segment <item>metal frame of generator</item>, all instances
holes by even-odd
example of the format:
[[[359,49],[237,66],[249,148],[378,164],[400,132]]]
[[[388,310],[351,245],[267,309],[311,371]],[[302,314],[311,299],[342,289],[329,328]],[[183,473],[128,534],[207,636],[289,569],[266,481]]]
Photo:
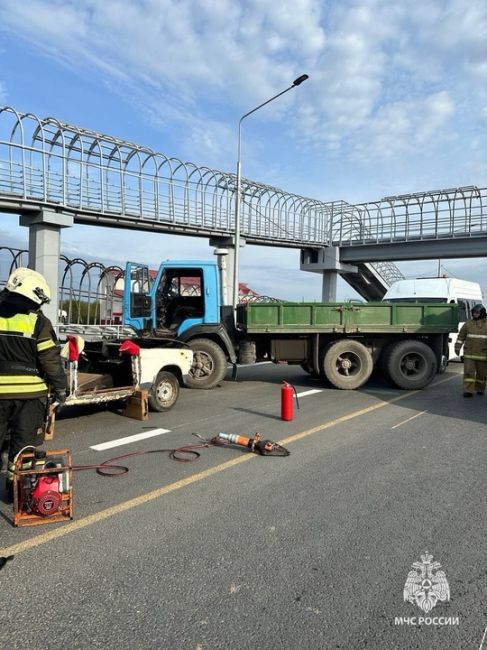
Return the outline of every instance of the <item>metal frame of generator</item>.
[[[66,449],[46,451],[42,458],[31,451],[21,453],[16,460],[13,481],[13,524],[17,527],[59,522],[73,519],[73,491],[72,484],[73,474],[71,453]]]

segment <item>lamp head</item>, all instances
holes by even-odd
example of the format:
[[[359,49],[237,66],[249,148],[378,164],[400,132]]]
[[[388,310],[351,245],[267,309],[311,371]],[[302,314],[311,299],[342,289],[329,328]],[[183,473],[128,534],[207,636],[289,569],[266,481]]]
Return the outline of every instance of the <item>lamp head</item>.
[[[298,86],[309,78],[309,75],[305,74],[303,74],[293,81],[293,86]]]

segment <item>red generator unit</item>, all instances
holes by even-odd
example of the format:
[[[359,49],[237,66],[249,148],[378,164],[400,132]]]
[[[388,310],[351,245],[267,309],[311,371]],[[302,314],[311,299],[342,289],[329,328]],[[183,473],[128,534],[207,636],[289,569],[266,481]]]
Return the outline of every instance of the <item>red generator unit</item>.
[[[63,521],[73,519],[72,462],[70,451],[64,449],[60,450],[44,451],[38,450],[20,453],[16,461],[13,484],[13,526],[26,526]]]

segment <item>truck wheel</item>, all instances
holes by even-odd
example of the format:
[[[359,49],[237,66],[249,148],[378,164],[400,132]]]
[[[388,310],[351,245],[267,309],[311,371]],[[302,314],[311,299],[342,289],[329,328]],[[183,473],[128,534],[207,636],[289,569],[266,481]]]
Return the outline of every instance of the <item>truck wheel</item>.
[[[148,400],[150,409],[153,411],[160,412],[168,411],[173,407],[177,400],[179,395],[179,384],[177,379],[172,373],[161,371],[158,374],[150,390]]]
[[[240,344],[239,351],[239,355],[238,360],[241,365],[250,365],[256,363],[256,346],[255,342],[251,341],[244,341]]]
[[[386,363],[386,371],[392,381],[397,387],[407,390],[414,390],[423,388],[431,382],[437,371],[437,361],[434,353],[429,346],[422,342],[413,340],[404,340],[392,345],[387,352]]]
[[[331,384],[338,388],[349,390],[356,389],[363,385],[369,378],[373,369],[373,363],[372,356],[364,345],[358,341],[345,339],[336,341],[325,349],[322,363],[323,375]]]
[[[194,357],[192,366],[189,375],[186,380],[186,385],[191,388],[206,389],[210,389],[214,387],[223,380],[227,371],[227,360],[225,354],[218,344],[211,340],[202,338],[191,340],[188,344],[193,351]]]

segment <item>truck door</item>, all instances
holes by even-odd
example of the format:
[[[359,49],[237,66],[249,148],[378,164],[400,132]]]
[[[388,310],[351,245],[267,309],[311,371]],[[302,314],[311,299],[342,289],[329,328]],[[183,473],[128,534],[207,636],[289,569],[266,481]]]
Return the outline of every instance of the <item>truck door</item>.
[[[206,294],[209,290],[205,286],[203,269],[196,266],[181,266],[181,262],[173,265],[166,264],[159,278],[159,283],[155,294],[156,300],[156,309],[157,327],[167,328],[179,335],[194,326],[206,322]]]
[[[156,274],[150,271],[148,266],[130,262],[128,262],[126,266],[124,287],[123,310],[123,325],[130,326],[140,331],[153,328],[156,321],[155,308],[156,310],[155,300],[154,296],[161,270]]]

